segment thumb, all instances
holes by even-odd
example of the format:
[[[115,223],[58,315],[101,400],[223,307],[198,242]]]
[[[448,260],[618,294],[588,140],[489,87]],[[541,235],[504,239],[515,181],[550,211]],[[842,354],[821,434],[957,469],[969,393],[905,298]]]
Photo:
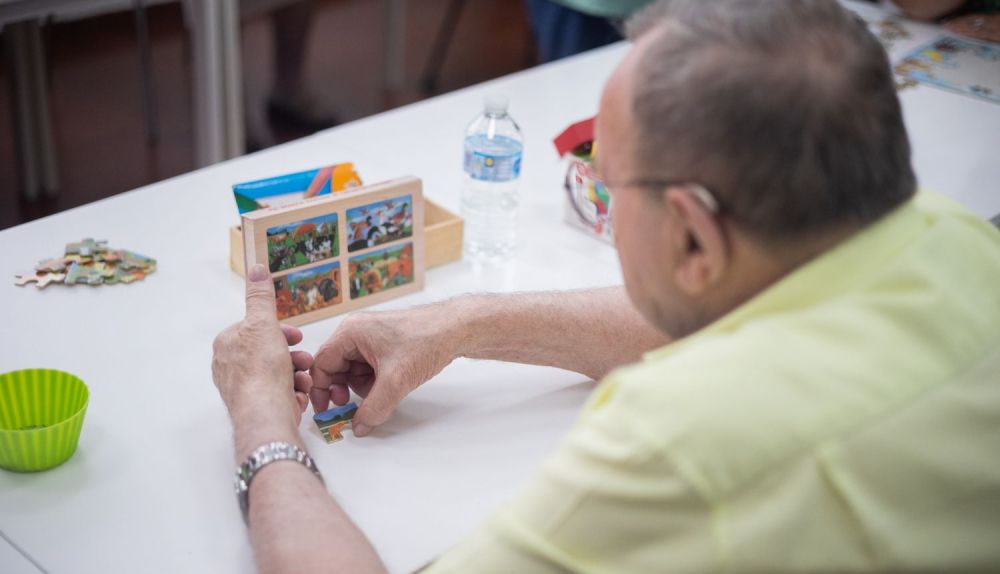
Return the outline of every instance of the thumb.
[[[261,264],[256,264],[249,270],[246,283],[246,318],[258,317],[276,320],[276,313],[274,285],[265,266]]]
[[[371,390],[360,406],[352,421],[352,429],[355,435],[361,437],[367,435],[371,429],[384,423],[390,416],[406,393],[406,389],[397,381],[382,377],[375,380]]]

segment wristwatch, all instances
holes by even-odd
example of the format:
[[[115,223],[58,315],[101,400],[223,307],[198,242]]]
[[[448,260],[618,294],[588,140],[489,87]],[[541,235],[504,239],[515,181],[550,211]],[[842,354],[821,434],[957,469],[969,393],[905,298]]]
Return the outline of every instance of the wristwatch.
[[[253,478],[262,468],[271,463],[282,460],[293,460],[305,466],[324,484],[323,478],[311,457],[304,451],[292,443],[281,441],[267,443],[256,448],[236,470],[235,477],[235,491],[245,523],[249,522],[249,487]]]

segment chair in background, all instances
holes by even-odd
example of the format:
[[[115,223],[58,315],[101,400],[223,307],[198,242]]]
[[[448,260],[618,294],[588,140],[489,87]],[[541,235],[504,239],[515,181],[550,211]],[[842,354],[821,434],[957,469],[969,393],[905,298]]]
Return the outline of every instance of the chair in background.
[[[58,189],[58,175],[56,153],[53,139],[46,56],[42,33],[43,18],[48,18],[52,15],[40,11],[34,14],[27,8],[22,12],[27,17],[6,21],[0,20],[11,85],[11,105],[15,136],[15,148],[21,199],[28,202],[55,197]],[[151,58],[151,50],[145,0],[131,0],[135,16],[139,53],[139,69],[142,86],[144,122],[148,145],[155,145],[159,137],[159,124]],[[30,0],[23,0],[19,3],[11,3],[10,9],[29,5]]]

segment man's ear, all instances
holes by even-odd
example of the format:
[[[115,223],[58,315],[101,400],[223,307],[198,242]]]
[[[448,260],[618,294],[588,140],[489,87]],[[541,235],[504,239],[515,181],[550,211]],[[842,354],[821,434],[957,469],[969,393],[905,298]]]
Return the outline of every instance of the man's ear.
[[[663,191],[663,197],[671,217],[669,232],[677,263],[674,268],[673,275],[675,283],[680,290],[688,295],[695,296],[707,291],[723,276],[729,263],[729,248],[724,230],[720,221],[708,207],[684,186],[670,186]]]

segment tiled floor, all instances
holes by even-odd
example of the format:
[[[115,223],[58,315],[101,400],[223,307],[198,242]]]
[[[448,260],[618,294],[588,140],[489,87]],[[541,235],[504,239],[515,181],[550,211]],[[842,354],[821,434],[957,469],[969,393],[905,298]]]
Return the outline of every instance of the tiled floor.
[[[193,166],[191,97],[187,37],[179,4],[152,7],[149,12],[153,49],[153,66],[162,134],[157,146],[145,144],[135,29],[130,12],[46,26],[51,100],[60,184],[57,198],[26,205],[19,201],[10,111],[0,111],[0,229],[112,195],[191,170]],[[379,112],[387,105],[381,89],[384,26],[381,0],[321,0],[309,43],[306,69],[310,87],[343,122]],[[534,51],[522,3],[518,0],[468,0],[450,50],[444,62],[439,91],[448,91],[522,69],[533,62]],[[280,141],[306,134],[284,126],[270,126],[263,111],[271,80],[271,28],[266,18],[254,18],[243,23],[243,69],[249,133],[266,135],[269,126]],[[390,103],[397,105],[424,97],[417,88],[449,0],[413,0],[408,3],[406,52],[407,88]],[[0,109],[9,110],[9,77],[0,65]]]

